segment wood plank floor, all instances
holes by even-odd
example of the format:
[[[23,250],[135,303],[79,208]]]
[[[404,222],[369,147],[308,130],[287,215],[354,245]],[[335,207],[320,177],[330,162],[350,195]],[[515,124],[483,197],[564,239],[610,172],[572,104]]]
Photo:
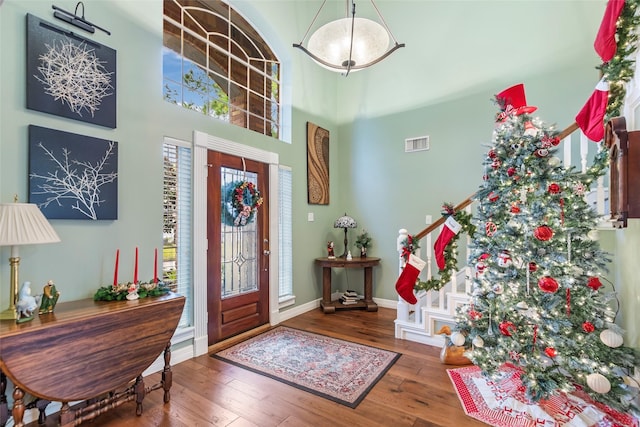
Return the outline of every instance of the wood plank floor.
[[[395,310],[381,308],[378,312],[346,311],[328,314],[315,310],[285,321],[283,325],[397,352],[403,353],[396,363],[375,386],[357,408],[352,409],[205,355],[173,366],[173,384],[170,403],[163,404],[161,390],[153,391],[145,398],[143,416],[135,416],[135,403],[127,403],[114,410],[101,415],[85,425],[117,427],[131,426],[142,427],[250,426],[269,427],[341,426],[350,427],[359,426],[470,427],[487,425],[465,415],[446,372],[452,366],[440,364],[439,349],[394,338]],[[159,373],[149,377],[147,384],[159,381]]]

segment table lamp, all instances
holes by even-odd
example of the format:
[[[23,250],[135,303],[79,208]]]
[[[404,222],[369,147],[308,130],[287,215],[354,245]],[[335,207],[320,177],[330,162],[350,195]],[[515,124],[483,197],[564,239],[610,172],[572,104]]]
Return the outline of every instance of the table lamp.
[[[344,228],[344,254],[340,257],[346,258],[348,251],[347,228],[356,228],[357,226],[356,221],[345,213],[345,214],[337,219],[334,223],[334,228]]]
[[[18,245],[38,244],[60,242],[60,238],[40,210],[37,205],[26,203],[17,203],[17,197],[16,202],[0,204],[0,246],[11,246],[11,254],[9,259],[10,267],[10,294],[9,307],[0,313],[0,319],[17,319],[16,307],[18,292],[18,270],[20,259],[18,255]]]

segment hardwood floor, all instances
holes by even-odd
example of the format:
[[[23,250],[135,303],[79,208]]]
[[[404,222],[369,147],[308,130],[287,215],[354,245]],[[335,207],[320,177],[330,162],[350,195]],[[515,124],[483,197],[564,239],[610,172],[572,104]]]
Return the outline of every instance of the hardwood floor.
[[[446,372],[451,366],[441,364],[439,360],[440,349],[394,338],[395,310],[380,308],[378,312],[352,311],[341,311],[334,314],[324,314],[318,309],[283,322],[284,325],[401,353],[401,357],[355,409],[350,408],[210,357],[204,355],[174,366],[170,403],[162,404],[162,391],[154,391],[145,398],[143,416],[135,416],[135,404],[130,402],[100,416],[85,425],[115,427],[134,426],[138,427],[255,426],[301,427],[310,426],[359,426],[470,427],[487,425],[465,415],[458,398]],[[159,373],[149,377],[149,384],[159,380]]]

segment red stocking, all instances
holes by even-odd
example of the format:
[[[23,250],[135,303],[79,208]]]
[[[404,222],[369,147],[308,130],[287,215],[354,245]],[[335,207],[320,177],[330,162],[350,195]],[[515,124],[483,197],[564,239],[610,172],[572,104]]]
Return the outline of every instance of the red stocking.
[[[624,6],[624,0],[609,0],[598,32],[594,44],[594,48],[604,63],[608,62],[614,57],[617,48],[615,36],[616,32],[616,23],[621,13]]]
[[[438,267],[441,270],[443,270],[445,266],[444,250],[447,245],[453,237],[455,235],[460,231],[461,225],[452,217],[454,216],[449,216],[445,222],[444,226],[441,232],[434,245],[435,256]]]
[[[593,93],[576,117],[576,122],[582,131],[591,141],[600,142],[604,137],[604,120],[608,98],[608,83],[603,80],[601,80],[596,87]]]
[[[414,293],[414,288],[419,274],[427,263],[411,253],[409,258],[398,279],[395,286],[397,293],[406,301],[411,304],[415,304],[417,300]]]

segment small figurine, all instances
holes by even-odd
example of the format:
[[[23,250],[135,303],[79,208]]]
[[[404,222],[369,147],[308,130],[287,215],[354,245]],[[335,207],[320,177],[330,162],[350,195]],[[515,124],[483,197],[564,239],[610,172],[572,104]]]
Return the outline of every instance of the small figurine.
[[[334,248],[334,243],[333,241],[329,241],[327,245],[328,256],[326,257],[329,259],[335,259]]]
[[[131,283],[128,288],[128,294],[126,295],[126,299],[129,300],[135,300],[139,298],[139,295],[137,291],[138,289],[137,285],[135,283]]]
[[[31,291],[30,287],[31,283],[27,281],[23,283],[19,293],[19,298],[16,304],[16,313],[17,315],[16,322],[20,323],[29,321],[33,319],[33,315],[35,311],[38,307],[41,299],[41,294],[35,297],[31,296]]]
[[[347,254],[346,259],[347,261],[351,261],[352,259],[352,255],[350,249]]]
[[[54,309],[60,295],[60,292],[57,290],[53,280],[49,280],[44,287],[43,290],[42,300],[40,305],[39,314],[51,313]]]

